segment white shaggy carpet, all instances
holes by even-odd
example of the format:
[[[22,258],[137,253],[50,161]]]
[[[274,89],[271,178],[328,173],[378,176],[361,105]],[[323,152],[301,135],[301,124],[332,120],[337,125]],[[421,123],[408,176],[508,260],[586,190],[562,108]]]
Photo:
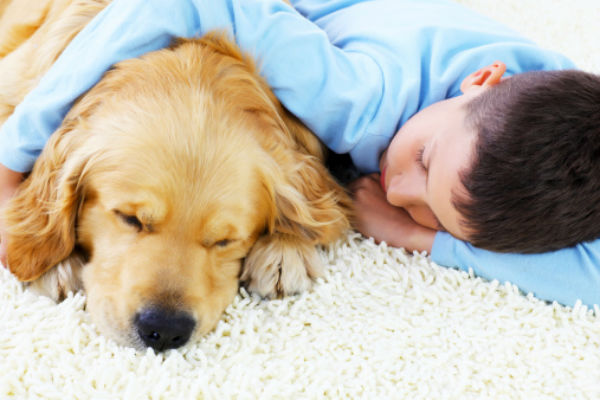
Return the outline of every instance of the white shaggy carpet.
[[[0,399],[229,399],[306,399],[335,398],[388,399],[600,399],[600,308],[550,306],[529,296],[522,296],[513,285],[484,281],[459,271],[435,266],[423,255],[411,255],[352,234],[321,253],[328,266],[326,275],[308,294],[271,301],[260,301],[242,292],[228,309],[214,332],[199,341],[157,356],[151,351],[136,354],[132,349],[120,347],[100,336],[84,310],[85,296],[77,294],[58,305],[28,292],[7,272],[0,268]],[[547,46],[563,51],[585,69],[600,73],[600,0],[462,0],[461,2],[494,16]]]

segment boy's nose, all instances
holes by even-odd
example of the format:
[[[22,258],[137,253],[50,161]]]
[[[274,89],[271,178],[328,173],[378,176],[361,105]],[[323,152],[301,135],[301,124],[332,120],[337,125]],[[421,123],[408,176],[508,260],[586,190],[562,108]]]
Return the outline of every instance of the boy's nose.
[[[406,210],[412,219],[420,225],[434,229],[439,229],[439,224],[426,199],[426,185],[425,181],[418,179],[410,179],[410,176],[406,175],[404,176],[398,176],[395,180],[391,182],[388,188],[387,197],[388,202],[394,206],[402,208]]]
[[[393,178],[388,186],[387,197],[388,202],[393,205],[398,207],[402,207],[407,209],[412,206],[418,206],[424,204],[424,183],[419,182],[407,175],[400,175]]]

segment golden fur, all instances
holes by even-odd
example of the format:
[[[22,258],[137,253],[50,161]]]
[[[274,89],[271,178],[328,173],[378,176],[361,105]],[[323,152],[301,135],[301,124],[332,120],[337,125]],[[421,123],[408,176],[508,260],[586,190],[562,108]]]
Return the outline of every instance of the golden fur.
[[[320,260],[315,246],[336,240],[347,228],[351,202],[342,188],[335,183],[323,165],[323,148],[316,138],[281,106],[248,60],[224,37],[213,34],[196,41],[179,41],[170,48],[120,63],[77,102],[48,143],[33,169],[4,213],[9,228],[8,265],[13,274],[59,299],[66,291],[83,288],[87,295],[87,307],[99,329],[124,344],[144,347],[131,322],[140,311],[151,306],[190,314],[196,322],[195,335],[211,331],[237,291],[240,277],[251,290],[268,297],[305,290],[313,277],[319,276]],[[109,2],[97,0],[17,0],[0,2],[0,76],[0,124],[4,121],[83,25]]]

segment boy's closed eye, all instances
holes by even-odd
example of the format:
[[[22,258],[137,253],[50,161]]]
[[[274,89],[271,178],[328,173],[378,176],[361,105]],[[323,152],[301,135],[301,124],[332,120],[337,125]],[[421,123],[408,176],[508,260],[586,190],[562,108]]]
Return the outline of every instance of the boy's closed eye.
[[[425,146],[422,146],[417,152],[416,161],[417,163],[422,169],[425,173],[427,172],[427,168],[424,162],[423,158],[425,150]]]
[[[470,168],[475,135],[466,120],[465,106],[476,94],[471,94],[436,103],[421,111],[404,124],[394,137],[388,148],[382,155],[379,168],[382,172],[382,184],[387,200],[391,205],[405,209],[415,222],[427,228],[446,231],[460,239],[469,240],[462,222],[462,216],[454,206],[454,200],[457,194],[465,193],[461,180],[461,173]]]

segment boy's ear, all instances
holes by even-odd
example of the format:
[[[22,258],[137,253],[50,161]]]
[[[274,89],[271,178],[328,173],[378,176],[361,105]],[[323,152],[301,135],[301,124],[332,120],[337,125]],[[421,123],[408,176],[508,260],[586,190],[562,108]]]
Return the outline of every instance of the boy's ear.
[[[506,65],[500,61],[493,62],[495,63],[479,69],[468,76],[462,81],[460,88],[463,93],[475,86],[486,87],[490,87],[495,85],[500,82],[502,77],[506,71]]]

